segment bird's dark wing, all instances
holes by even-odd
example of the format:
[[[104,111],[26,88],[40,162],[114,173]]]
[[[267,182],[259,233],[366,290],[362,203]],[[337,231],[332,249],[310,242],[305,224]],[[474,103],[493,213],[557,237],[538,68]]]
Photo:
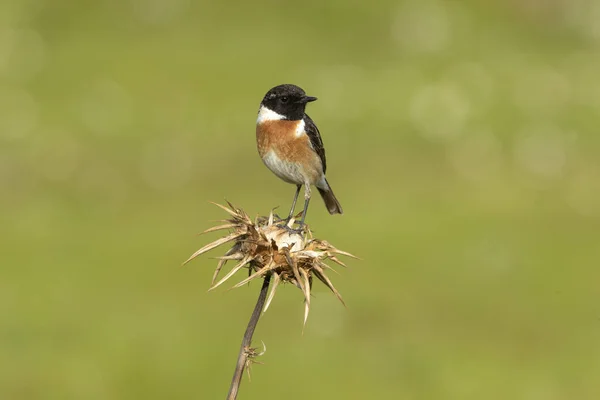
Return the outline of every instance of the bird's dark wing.
[[[312,147],[318,155],[321,160],[323,168],[323,173],[327,172],[326,171],[326,160],[325,151],[319,130],[313,120],[305,113],[304,119],[305,123],[305,131],[309,138],[311,143]]]

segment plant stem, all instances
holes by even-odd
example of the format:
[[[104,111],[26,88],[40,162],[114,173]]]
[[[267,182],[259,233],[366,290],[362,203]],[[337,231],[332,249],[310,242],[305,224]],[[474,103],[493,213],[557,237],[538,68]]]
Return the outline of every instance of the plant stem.
[[[250,347],[253,335],[265,303],[271,278],[271,274],[267,274],[264,278],[257,302],[254,309],[244,335],[238,356],[236,368],[232,380],[227,398],[227,400],[236,400],[244,370],[247,363],[248,355],[248,351]]]

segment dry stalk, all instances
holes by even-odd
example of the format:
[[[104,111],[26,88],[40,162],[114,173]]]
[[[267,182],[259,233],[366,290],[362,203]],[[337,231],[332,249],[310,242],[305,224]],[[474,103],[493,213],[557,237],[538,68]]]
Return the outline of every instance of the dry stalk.
[[[258,299],[243,337],[242,343],[240,349],[236,366],[228,394],[227,399],[230,400],[236,400],[244,370],[247,369],[249,375],[249,368],[251,363],[254,362],[254,358],[265,353],[257,353],[255,349],[250,347],[253,335],[266,299],[270,280],[270,275],[266,275],[264,279]]]
[[[213,290],[227,281],[237,272],[243,269],[248,269],[248,277],[234,285],[234,289],[254,280],[263,279],[261,290],[255,307],[244,335],[228,396],[229,400],[236,398],[243,373],[260,353],[251,347],[252,337],[262,311],[266,312],[272,301],[280,283],[292,283],[302,291],[304,299],[304,326],[309,314],[313,277],[315,277],[331,290],[341,303],[346,305],[325,271],[333,269],[324,262],[328,260],[342,266],[346,265],[336,257],[342,255],[357,258],[349,253],[339,250],[326,241],[314,238],[309,228],[305,226],[302,230],[293,230],[294,218],[286,224],[272,213],[267,217],[257,217],[254,222],[243,210],[235,207],[230,203],[226,206],[213,203],[229,214],[230,218],[222,221],[222,224],[208,229],[201,233],[206,233],[221,230],[229,230],[229,234],[210,243],[195,252],[184,264],[213,249],[227,243],[233,243],[232,247],[218,260],[209,291]],[[238,263],[217,282],[220,272],[230,260]]]

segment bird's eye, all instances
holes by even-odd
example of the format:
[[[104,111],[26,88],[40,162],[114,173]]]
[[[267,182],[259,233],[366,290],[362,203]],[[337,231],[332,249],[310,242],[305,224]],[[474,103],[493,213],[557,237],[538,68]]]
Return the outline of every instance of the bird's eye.
[[[284,97],[280,97],[282,98],[280,99],[282,103],[287,103],[289,99],[288,98],[287,96],[282,96]]]

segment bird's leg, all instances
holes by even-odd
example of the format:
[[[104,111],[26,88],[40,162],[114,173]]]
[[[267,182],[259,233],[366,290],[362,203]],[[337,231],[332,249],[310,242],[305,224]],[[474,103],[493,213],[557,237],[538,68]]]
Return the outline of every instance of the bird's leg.
[[[305,200],[302,218],[299,224],[299,229],[302,230],[304,226],[309,203],[310,202],[311,194],[310,184],[305,184]]]
[[[293,200],[292,204],[291,209],[287,218],[285,221],[286,224],[290,221],[293,216],[295,209],[300,190],[302,186],[302,185],[298,184],[297,187]]]

